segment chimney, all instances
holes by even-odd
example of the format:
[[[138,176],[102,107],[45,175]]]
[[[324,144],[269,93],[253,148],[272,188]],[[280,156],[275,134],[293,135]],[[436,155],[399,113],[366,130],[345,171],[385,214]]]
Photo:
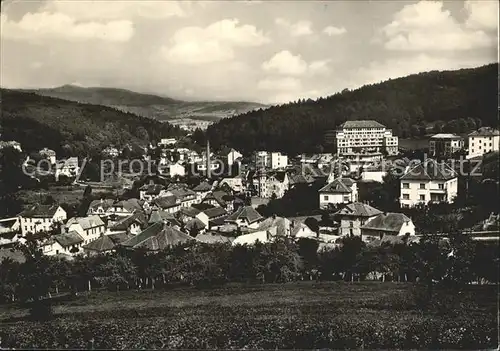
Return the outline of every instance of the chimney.
[[[207,138],[206,155],[206,160],[207,174],[207,178],[210,179],[211,177],[211,167],[210,150],[210,146],[209,141]]]

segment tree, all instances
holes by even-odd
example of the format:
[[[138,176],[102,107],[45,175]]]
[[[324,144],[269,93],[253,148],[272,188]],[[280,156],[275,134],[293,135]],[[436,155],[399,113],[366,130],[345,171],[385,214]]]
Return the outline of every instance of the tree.
[[[97,275],[96,279],[101,285],[116,289],[117,292],[121,286],[125,286],[129,288],[131,282],[135,281],[136,276],[136,270],[130,258],[119,255],[113,255],[103,262],[97,267]]]

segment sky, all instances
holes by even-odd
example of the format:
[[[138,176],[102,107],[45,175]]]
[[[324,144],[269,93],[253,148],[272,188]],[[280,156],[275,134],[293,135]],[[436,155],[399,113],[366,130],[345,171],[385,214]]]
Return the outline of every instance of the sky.
[[[340,91],[424,71],[475,67],[498,61],[498,2],[494,0],[413,1],[166,1],[46,0],[42,1],[4,0],[1,7],[0,50],[0,85],[5,88],[44,88],[72,84],[87,87],[113,87],[158,94],[186,100],[245,100],[272,104],[330,95]]]

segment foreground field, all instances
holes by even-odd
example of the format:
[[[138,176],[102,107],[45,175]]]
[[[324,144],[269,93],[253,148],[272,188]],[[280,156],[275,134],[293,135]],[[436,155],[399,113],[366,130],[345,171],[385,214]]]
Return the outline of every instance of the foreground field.
[[[150,291],[114,293],[99,292],[57,302],[54,309],[57,317],[52,321],[43,323],[24,320],[27,312],[19,306],[4,306],[0,308],[0,327],[1,347],[14,348],[232,348],[408,348],[460,348],[471,349],[495,347],[497,343],[496,320],[496,290],[490,286],[475,286],[462,294],[460,308],[454,313],[421,312],[414,306],[409,284],[369,282],[365,283],[298,283],[277,285],[229,286],[210,290],[176,289],[169,291]]]

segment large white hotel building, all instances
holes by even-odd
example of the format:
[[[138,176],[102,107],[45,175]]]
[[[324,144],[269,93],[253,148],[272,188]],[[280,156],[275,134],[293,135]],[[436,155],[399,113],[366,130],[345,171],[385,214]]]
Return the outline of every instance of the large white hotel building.
[[[342,124],[336,131],[336,142],[337,154],[340,156],[350,157],[374,155],[382,155],[384,152],[388,155],[394,155],[398,154],[398,137],[392,135],[392,130],[388,129],[383,125],[373,120],[357,120],[353,121],[348,121]]]

